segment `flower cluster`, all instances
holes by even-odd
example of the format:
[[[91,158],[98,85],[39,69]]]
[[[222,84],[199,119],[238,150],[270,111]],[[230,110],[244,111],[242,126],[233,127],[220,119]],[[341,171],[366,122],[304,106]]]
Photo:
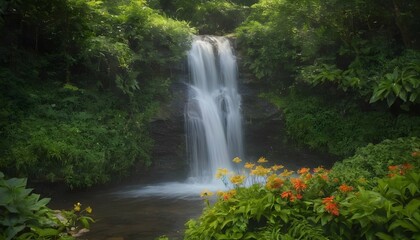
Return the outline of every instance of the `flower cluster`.
[[[339,212],[338,203],[334,202],[334,196],[330,196],[330,197],[323,198],[322,202],[324,205],[324,209],[328,212],[332,214],[332,215],[339,216]]]
[[[76,202],[78,203],[74,204],[73,210],[76,212],[80,212],[81,210],[81,206],[83,205],[79,202]],[[83,210],[90,214],[90,212],[91,214],[93,210],[92,209],[90,206],[87,207]]]
[[[393,177],[397,175],[405,175],[406,172],[412,169],[413,169],[413,167],[412,165],[408,163],[403,163],[405,164],[397,165],[392,165],[388,167],[389,172],[388,176],[391,177]]]
[[[295,172],[284,169],[284,165],[274,165],[270,167],[262,166],[269,161],[265,157],[260,157],[256,163],[246,162],[243,166],[245,170],[240,173],[238,171],[236,174],[224,168],[217,169],[216,178],[220,178],[224,181],[226,186],[231,185],[234,189],[223,192],[218,192],[218,196],[225,201],[235,197],[236,191],[247,185],[247,183],[260,185],[265,187],[265,190],[271,192],[285,201],[290,202],[297,203],[305,197],[310,201],[316,193],[322,200],[321,210],[329,213],[334,216],[340,216],[339,203],[335,197],[341,194],[350,194],[355,191],[354,187],[345,183],[340,183],[340,179],[336,178],[330,178],[329,174],[329,170],[319,167],[312,169],[304,167]],[[389,170],[391,174],[403,174],[413,167],[409,164],[401,164],[403,165],[389,166]],[[205,190],[201,195],[203,198],[207,199],[213,194]],[[240,164],[243,162],[238,156],[232,160],[235,164]],[[330,190],[333,185],[337,192],[330,193]],[[360,182],[366,182],[366,179],[360,179]],[[325,194],[332,194],[330,196]]]
[[[224,192],[225,191],[220,191],[217,193],[219,197],[225,201],[229,200],[230,199],[236,195],[236,191],[235,189],[231,189],[231,190]]]
[[[348,185],[344,183],[345,184],[340,185],[339,187],[339,191],[343,193],[345,193],[353,191],[354,188],[352,186],[348,186]]]
[[[246,178],[246,176],[242,175],[235,175],[230,178],[231,183],[235,185],[239,185],[243,183]]]
[[[216,179],[220,179],[225,176],[229,174],[229,170],[225,168],[219,168],[218,170],[217,168],[216,177],[215,175]]]
[[[271,176],[267,178],[266,188],[269,190],[276,190],[280,188],[284,185],[284,180],[276,175],[271,175]]]

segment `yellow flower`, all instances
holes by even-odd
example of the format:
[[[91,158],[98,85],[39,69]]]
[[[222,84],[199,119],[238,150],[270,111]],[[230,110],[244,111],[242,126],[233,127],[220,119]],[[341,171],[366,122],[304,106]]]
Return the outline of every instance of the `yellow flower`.
[[[205,198],[211,197],[213,194],[213,193],[206,189],[202,191],[200,195],[200,197]]]
[[[228,169],[224,168],[220,168],[218,169],[217,170],[216,175],[216,179],[220,179],[221,178],[229,173]]]
[[[243,161],[239,158],[239,157],[235,157],[233,160],[234,163],[239,163]]]
[[[266,168],[262,166],[258,166],[253,170],[252,170],[250,174],[253,175],[260,176],[264,176],[268,174],[268,172],[269,174],[271,170],[270,168]]]
[[[81,210],[81,203],[79,202],[76,204],[74,204],[74,211],[78,212],[79,211]]]
[[[248,169],[252,169],[255,165],[256,164],[248,162],[243,166]]]
[[[285,177],[292,175],[294,172],[295,171],[290,171],[286,169],[280,174],[280,176]]]
[[[276,171],[285,167],[282,165],[275,165],[271,167],[274,171]]]
[[[256,162],[261,163],[265,163],[269,161],[264,158],[264,157],[260,157],[258,161]]]
[[[230,179],[230,181],[233,183],[231,184],[239,185],[243,183],[246,177],[242,175],[234,175],[236,176],[232,176]]]
[[[92,214],[92,209],[89,205],[85,210],[86,210],[86,212],[90,214],[91,212]]]

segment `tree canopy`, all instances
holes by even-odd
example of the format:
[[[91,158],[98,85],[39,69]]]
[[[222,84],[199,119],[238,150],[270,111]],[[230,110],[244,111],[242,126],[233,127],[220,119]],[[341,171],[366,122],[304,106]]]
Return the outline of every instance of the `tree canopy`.
[[[420,65],[420,34],[418,30],[420,25],[416,18],[420,10],[420,4],[415,1],[401,1],[397,0],[379,1],[365,1],[361,0],[339,1],[334,0],[322,1],[301,0],[297,1],[281,0],[262,0],[252,6],[251,14],[244,23],[237,30],[240,45],[246,58],[245,62],[258,79],[263,79],[277,84],[291,85],[281,77],[284,72],[292,73],[297,80],[313,85],[334,86],[343,91],[349,91],[371,103],[385,99],[389,106],[396,105],[408,109],[412,106],[419,103]]]

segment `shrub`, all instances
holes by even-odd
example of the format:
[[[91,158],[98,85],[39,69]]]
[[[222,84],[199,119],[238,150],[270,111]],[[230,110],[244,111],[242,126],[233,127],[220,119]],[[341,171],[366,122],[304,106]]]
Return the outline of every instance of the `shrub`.
[[[361,178],[370,179],[376,177],[383,177],[387,175],[389,166],[397,166],[403,164],[411,164],[416,168],[420,167],[419,159],[418,159],[417,154],[420,150],[420,138],[414,137],[408,137],[404,138],[400,138],[393,140],[385,140],[378,144],[368,144],[366,147],[358,148],[355,155],[335,164],[332,169],[335,177],[339,178],[342,181],[354,181]]]
[[[94,220],[84,214],[91,213],[92,209],[89,207],[83,210],[80,209],[80,203],[75,205],[75,209],[68,211],[54,211],[46,206],[50,199],[44,198],[40,199],[40,195],[32,193],[32,189],[26,188],[27,179],[17,178],[5,179],[4,174],[0,171],[0,239],[4,239],[8,240],[13,239],[63,239],[74,239],[75,236],[87,231],[90,222]]]
[[[331,177],[333,172],[322,168],[311,169],[303,168],[296,173],[286,170],[279,171],[283,166],[265,167],[264,162],[260,160],[260,164],[248,163],[244,165],[247,170],[235,173],[230,173],[225,170],[220,170],[217,175],[232,189],[219,193],[215,205],[210,205],[210,193],[202,194],[208,204],[199,219],[192,219],[186,223],[185,239],[376,239],[414,239],[419,237],[420,223],[420,202],[418,198],[420,191],[420,174],[417,167],[408,164],[396,166],[391,175],[370,182],[362,181],[357,184],[342,182],[338,179]],[[237,181],[238,175],[244,177]]]
[[[348,157],[352,156],[357,148],[365,146],[371,143],[375,144],[380,142],[385,139],[394,139],[399,137],[414,136],[420,136],[420,117],[407,114],[402,114],[395,116],[388,112],[372,110],[363,110],[350,98],[327,95],[322,96],[312,93],[301,91],[297,93],[293,90],[288,96],[272,93],[261,95],[277,106],[284,114],[285,127],[288,137],[301,144],[308,146],[313,149],[322,150],[334,155],[342,157]],[[337,99],[332,103],[330,98]]]
[[[31,101],[28,108],[16,105],[26,112],[12,123],[9,119],[8,127],[4,130],[3,134],[8,141],[1,142],[3,153],[0,157],[0,168],[9,173],[19,176],[30,177],[34,180],[49,181],[53,182],[62,181],[71,187],[84,187],[102,183],[125,175],[136,165],[148,166],[151,162],[150,155],[152,143],[147,131],[147,122],[154,110],[154,105],[144,104],[142,112],[134,112],[130,113],[121,106],[125,103],[110,93],[75,88],[72,90],[66,87],[43,85],[44,89],[32,89],[26,98]]]

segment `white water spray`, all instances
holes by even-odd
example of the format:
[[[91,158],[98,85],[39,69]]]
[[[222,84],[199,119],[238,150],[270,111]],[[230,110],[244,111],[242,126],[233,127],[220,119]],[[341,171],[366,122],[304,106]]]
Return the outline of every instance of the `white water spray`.
[[[229,40],[223,37],[205,36],[194,38],[191,49],[188,54],[188,59],[191,82],[188,102],[185,111],[186,118],[187,152],[190,163],[191,171],[191,176],[195,181],[202,182],[210,182],[213,178],[218,168],[225,168],[232,169],[232,164],[231,160],[235,157],[243,157],[242,120],[240,109],[241,98],[237,90],[237,65]]]
[[[185,107],[185,121],[187,140],[187,152],[190,162],[190,181],[184,182],[172,182],[139,187],[135,186],[131,189],[117,192],[124,197],[142,197],[153,196],[192,199],[199,196],[200,191],[206,189],[213,192],[226,189],[222,181],[213,179],[218,168],[227,168],[233,171],[232,160],[235,156],[243,158],[242,117],[240,112],[241,100],[237,90],[237,65],[229,40],[223,37],[201,36],[194,39],[191,49],[188,54],[189,69],[191,78],[188,101]]]

